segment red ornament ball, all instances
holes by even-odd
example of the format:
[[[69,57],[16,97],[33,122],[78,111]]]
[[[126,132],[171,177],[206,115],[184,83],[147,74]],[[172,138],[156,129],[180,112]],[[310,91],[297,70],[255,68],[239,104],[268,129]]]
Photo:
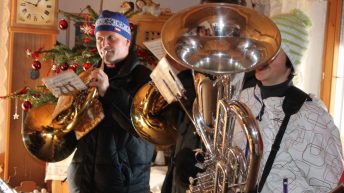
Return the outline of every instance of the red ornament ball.
[[[134,28],[134,24],[133,23],[129,23],[131,33],[132,31],[133,33]]]
[[[90,62],[87,62],[83,64],[83,70],[86,71],[92,66]]]
[[[56,68],[55,71],[56,74],[59,74],[61,70],[59,69],[61,68]]]
[[[69,66],[67,70],[76,72],[76,69],[70,66]]]
[[[40,98],[41,96],[42,95],[38,93],[34,93],[33,95],[32,93],[33,98]]]
[[[89,34],[90,36],[94,36],[95,26],[96,25],[91,25],[90,28],[92,29],[89,30]]]
[[[40,52],[36,51],[32,53],[31,56],[34,60],[35,59],[39,58],[39,53]]]
[[[88,37],[85,37],[83,40],[84,43],[87,44],[91,41],[90,40]]]
[[[71,67],[76,69],[79,65],[77,63],[73,63],[71,66]]]
[[[32,69],[37,70],[41,69],[41,63],[37,60],[33,62],[32,65]]]
[[[77,72],[77,70],[79,66],[77,63],[72,63],[74,64],[70,65],[69,70],[74,70],[72,71]]]
[[[66,71],[68,68],[69,67],[67,63],[62,63],[61,65],[60,63],[60,68],[62,71]]]
[[[62,30],[64,30],[68,28],[68,23],[65,19],[61,19],[59,22],[59,28]]]
[[[29,101],[24,101],[21,105],[21,106],[24,111],[28,111],[32,106],[31,102]]]

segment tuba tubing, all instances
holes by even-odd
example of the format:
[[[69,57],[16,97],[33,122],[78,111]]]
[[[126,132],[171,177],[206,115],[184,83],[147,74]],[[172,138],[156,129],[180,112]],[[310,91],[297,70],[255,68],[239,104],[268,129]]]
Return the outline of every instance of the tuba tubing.
[[[255,190],[257,181],[260,162],[263,152],[263,142],[260,133],[258,129],[258,124],[255,119],[248,107],[244,104],[235,100],[231,100],[228,104],[230,111],[235,113],[236,117],[240,120],[243,126],[241,127],[245,134],[248,142],[249,152],[250,152],[248,160],[247,171],[248,171],[246,181],[244,188],[244,192],[249,192]]]

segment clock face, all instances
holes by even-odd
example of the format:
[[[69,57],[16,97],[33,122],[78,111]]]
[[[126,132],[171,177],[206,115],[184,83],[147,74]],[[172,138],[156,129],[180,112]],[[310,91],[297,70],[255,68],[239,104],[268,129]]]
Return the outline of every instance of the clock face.
[[[56,10],[55,8],[56,4],[55,0],[17,0],[17,5],[16,3],[17,8],[16,13],[16,23],[20,24],[41,25],[46,26],[50,26],[55,24],[55,19],[56,15],[55,14]]]

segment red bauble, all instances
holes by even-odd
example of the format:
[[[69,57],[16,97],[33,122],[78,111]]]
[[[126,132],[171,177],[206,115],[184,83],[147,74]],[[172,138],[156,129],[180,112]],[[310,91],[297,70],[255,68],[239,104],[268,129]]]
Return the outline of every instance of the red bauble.
[[[91,41],[90,40],[88,37],[85,37],[83,40],[84,43],[87,44]]]
[[[77,68],[80,66],[76,63],[72,63],[74,64],[70,65],[69,69],[71,69],[75,72],[77,72]]]
[[[40,52],[36,51],[32,53],[31,56],[34,60],[35,59],[39,58],[39,53]]]
[[[68,23],[65,19],[61,19],[59,22],[59,28],[62,30],[64,30],[68,28]]]
[[[60,63],[60,68],[62,71],[66,71],[68,68],[69,67],[67,63],[62,63],[61,65]]]
[[[28,111],[32,106],[32,105],[30,101],[24,101],[21,106],[24,111]]]
[[[83,64],[83,70],[86,71],[92,66],[90,62],[87,62]]]
[[[37,60],[35,60],[32,64],[32,69],[37,70],[39,70],[41,67],[41,63]]]
[[[56,74],[59,74],[61,70],[59,69],[61,68],[56,68],[55,71]]]
[[[70,66],[76,69],[79,65],[76,63],[74,63]]]
[[[38,93],[34,93],[33,95],[32,93],[33,98],[40,98],[41,96],[42,95]]]
[[[91,25],[90,29],[91,28],[89,31],[89,35],[91,36],[94,36],[95,26],[96,25]]]
[[[133,23],[129,23],[131,33],[132,31],[133,33],[134,28],[134,24]]]
[[[91,48],[90,51],[91,53],[95,53],[98,52],[97,48]]]

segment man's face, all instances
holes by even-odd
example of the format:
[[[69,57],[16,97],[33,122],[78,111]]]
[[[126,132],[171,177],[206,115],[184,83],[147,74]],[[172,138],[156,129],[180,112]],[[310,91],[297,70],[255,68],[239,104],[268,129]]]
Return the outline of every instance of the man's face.
[[[261,83],[265,86],[271,86],[279,84],[285,82],[288,78],[289,74],[291,73],[291,69],[287,67],[286,63],[287,57],[284,51],[282,49],[273,60],[269,63],[268,64],[258,68],[255,71],[255,75],[257,80],[261,81]]]
[[[96,34],[96,43],[99,55],[102,57],[104,62],[107,67],[111,68],[115,67],[115,64],[119,62],[125,58],[128,54],[129,51],[130,41],[125,38],[121,35],[111,31],[98,31]]]

